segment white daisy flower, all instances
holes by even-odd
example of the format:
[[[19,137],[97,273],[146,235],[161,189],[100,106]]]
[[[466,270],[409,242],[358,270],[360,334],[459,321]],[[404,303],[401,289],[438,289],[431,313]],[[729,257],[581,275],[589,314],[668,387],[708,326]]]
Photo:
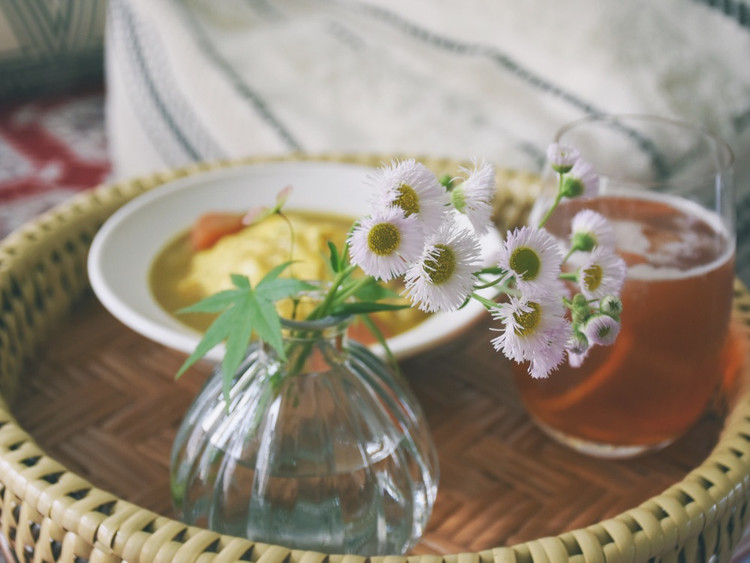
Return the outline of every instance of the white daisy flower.
[[[364,218],[356,225],[349,237],[350,255],[352,263],[358,266],[368,275],[386,281],[403,274],[410,265],[419,258],[424,244],[424,233],[415,216],[405,217],[401,210],[395,207],[385,209],[380,212]]]
[[[559,275],[563,257],[556,241],[546,230],[529,227],[523,227],[508,233],[506,239],[500,249],[498,263],[501,268],[506,271],[508,277],[514,276],[519,290],[529,297],[535,297],[553,292]]]
[[[589,162],[579,158],[572,167],[565,175],[563,181],[562,190],[564,197],[576,197],[580,196],[587,197],[592,197],[598,194],[599,188],[599,177],[594,168]]]
[[[412,159],[395,163],[379,169],[373,179],[376,191],[376,209],[392,206],[401,209],[406,216],[414,215],[427,233],[434,231],[441,225],[448,208],[448,195],[446,190],[431,171],[422,164]]]
[[[473,272],[481,266],[480,246],[478,238],[468,230],[459,227],[452,223],[446,223],[434,234],[427,239],[421,258],[405,274],[405,293],[413,303],[418,304],[420,309],[427,312],[450,311],[458,309],[472,291],[474,280]]]
[[[495,167],[489,163],[475,159],[471,170],[462,167],[460,171],[466,174],[466,179],[454,187],[450,192],[451,202],[455,210],[466,216],[476,232],[481,235],[489,231],[492,227],[491,217],[493,210],[493,201],[496,190],[496,176]]]
[[[596,314],[587,320],[583,327],[583,331],[589,342],[599,345],[606,346],[613,344],[617,338],[620,330],[620,323],[608,315],[600,314]]]
[[[572,147],[557,143],[553,143],[548,146],[547,153],[547,158],[552,168],[556,171],[562,173],[568,172],[572,168],[576,161],[580,158],[580,154],[578,150]]]
[[[533,300],[521,297],[510,296],[508,302],[499,305],[491,311],[493,318],[502,322],[504,327],[500,336],[491,340],[496,350],[501,351],[506,357],[519,363],[526,361],[530,362],[529,371],[533,378],[545,377],[563,361],[567,344],[571,335],[571,328],[565,317],[565,310],[560,299],[556,296],[548,296]]]
[[[579,212],[574,216],[571,225],[571,245],[574,249],[586,251],[590,251],[596,246],[605,248],[612,252],[615,247],[615,238],[614,231],[609,221],[601,214],[592,210],[587,209]]]
[[[548,347],[544,354],[538,354],[530,360],[528,371],[532,378],[537,379],[547,378],[551,372],[555,370],[564,361],[566,353],[564,346],[565,341],[568,337],[567,325],[561,325],[558,329],[548,334]]]
[[[625,279],[627,268],[623,259],[606,248],[596,246],[578,270],[578,282],[582,292],[588,299],[601,299],[608,295],[615,296],[619,294]]]
[[[585,360],[588,355],[589,350],[587,349],[586,351],[580,354],[572,351],[573,350],[567,350],[568,356],[568,363],[570,367],[574,368],[578,368],[582,366]]]

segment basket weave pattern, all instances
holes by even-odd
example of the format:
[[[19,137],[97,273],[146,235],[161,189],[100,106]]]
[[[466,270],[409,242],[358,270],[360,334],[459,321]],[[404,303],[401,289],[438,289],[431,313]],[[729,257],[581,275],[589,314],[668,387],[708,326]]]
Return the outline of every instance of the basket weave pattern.
[[[297,551],[225,536],[183,524],[96,487],[46,453],[15,419],[9,408],[23,390],[25,373],[40,348],[53,337],[76,303],[89,297],[85,258],[96,230],[117,208],[136,196],[169,180],[230,164],[211,163],[102,187],[73,198],[12,234],[0,244],[0,527],[20,561],[104,562],[135,561],[256,561],[266,563],[360,563],[368,558]],[[747,506],[750,499],[750,399],[742,372],[717,444],[706,460],[679,481],[640,505],[598,523],[558,535],[477,552],[370,559],[390,563],[482,563],[509,561],[681,561],[728,560],[748,522]],[[511,173],[502,176],[498,220],[505,229],[521,221],[529,205],[529,180]],[[750,324],[750,296],[738,282],[736,288],[735,315],[741,322],[744,337]],[[340,155],[313,158],[296,154],[295,159],[314,158],[377,166],[387,158]],[[436,159],[420,159],[431,169],[441,172],[455,168],[455,162]],[[261,162],[270,159],[255,159],[231,164]]]

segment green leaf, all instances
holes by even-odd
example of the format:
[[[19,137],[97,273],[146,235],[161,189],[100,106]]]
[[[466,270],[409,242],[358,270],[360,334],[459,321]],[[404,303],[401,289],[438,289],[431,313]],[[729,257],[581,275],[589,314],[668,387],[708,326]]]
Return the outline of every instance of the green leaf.
[[[258,338],[266,342],[274,348],[282,359],[286,357],[283,347],[281,329],[281,323],[279,315],[273,302],[265,299],[253,299],[249,304],[249,315],[253,319],[255,331]]]
[[[337,305],[332,308],[330,312],[332,315],[355,314],[372,313],[382,311],[392,311],[411,307],[409,304],[398,304],[371,302],[346,302]]]
[[[257,285],[259,287],[272,281],[278,278],[283,271],[296,261],[287,261],[278,265],[270,270]]]
[[[326,241],[329,249],[329,259],[332,270],[334,274],[341,272],[342,266],[338,250],[334,243],[330,241]]]
[[[232,328],[236,322],[233,315],[233,311],[234,307],[230,307],[221,314],[216,319],[208,328],[196,348],[185,361],[176,374],[177,379],[190,367],[217,345],[227,338]]]
[[[367,315],[362,315],[358,318],[363,322],[370,332],[376,339],[379,344],[383,347],[387,358],[394,371],[394,373],[400,376],[401,374],[400,367],[387,342],[386,338],[371,318]]]
[[[387,287],[382,285],[372,278],[370,278],[368,283],[358,288],[354,294],[356,298],[362,301],[378,301],[384,299],[388,299],[399,298],[400,296],[397,292]]]
[[[286,297],[297,293],[302,288],[315,287],[299,280],[283,279],[276,277],[290,264],[288,262],[271,270],[258,284],[254,291],[248,277],[235,274],[231,276],[232,282],[237,289],[222,291],[186,309],[194,312],[199,311],[222,312],[208,328],[193,352],[185,361],[178,371],[176,377],[180,377],[186,370],[222,341],[226,342],[226,350],[222,362],[224,398],[228,407],[230,385],[245,355],[254,331],[258,339],[266,342],[277,350],[281,357],[284,357],[281,330],[281,322],[274,303],[277,298]]]
[[[266,282],[265,279],[256,286],[256,293],[261,297],[273,301],[296,295],[303,291],[317,289],[317,286],[301,280],[286,278],[281,278]]]
[[[247,289],[251,289],[250,279],[247,276],[239,274],[230,274],[230,278],[233,284],[239,289],[243,290]]]
[[[235,302],[244,292],[236,289],[222,291],[205,298],[189,306],[182,308],[177,311],[178,314],[189,313],[214,313],[222,311]]]
[[[350,263],[349,256],[349,250],[350,246],[347,238],[344,244],[341,254],[341,259],[342,269],[348,267]],[[350,232],[351,234],[351,229]]]
[[[225,403],[228,407],[229,401],[229,393],[232,380],[238,369],[244,357],[251,340],[253,329],[253,318],[250,305],[255,298],[251,288],[243,299],[232,308],[232,323],[226,336],[226,351],[222,363],[223,380],[222,380]]]
[[[278,212],[282,209],[292,192],[293,188],[290,184],[277,193],[276,200],[276,204],[274,208],[274,212]]]

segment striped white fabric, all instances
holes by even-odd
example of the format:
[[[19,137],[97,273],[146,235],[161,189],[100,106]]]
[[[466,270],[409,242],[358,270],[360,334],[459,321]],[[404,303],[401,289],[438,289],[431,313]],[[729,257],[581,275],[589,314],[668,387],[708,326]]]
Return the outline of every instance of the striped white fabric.
[[[484,156],[503,166],[537,169],[553,132],[565,122],[592,113],[652,113],[696,121],[727,139],[738,154],[738,182],[743,193],[750,194],[750,19],[747,0],[565,0],[463,0],[167,0],[110,0],[107,41],[108,129],[115,175],[128,176],[198,160],[293,151],[407,152],[457,157]],[[750,195],[741,201],[740,239],[750,236]]]

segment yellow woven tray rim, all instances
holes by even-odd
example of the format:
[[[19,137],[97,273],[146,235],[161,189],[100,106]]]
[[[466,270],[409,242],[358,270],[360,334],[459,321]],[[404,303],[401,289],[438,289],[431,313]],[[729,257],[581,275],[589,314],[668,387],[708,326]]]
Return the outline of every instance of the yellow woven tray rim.
[[[543,561],[601,562],[662,559],[675,561],[728,560],[746,527],[750,497],[750,390],[742,386],[726,420],[719,440],[709,457],[682,480],[655,497],[615,517],[581,529],[512,546],[498,547],[475,553],[364,558],[292,550],[282,546],[262,544],[186,525],[135,505],[94,486],[47,455],[19,425],[8,408],[22,382],[23,369],[74,304],[89,291],[85,265],[88,248],[97,229],[118,208],[131,199],[167,181],[223,167],[279,161],[309,160],[343,162],[374,166],[404,155],[293,154],[225,162],[202,163],[145,177],[103,185],[74,197],[10,234],[0,245],[0,527],[18,559],[33,557],[33,561],[176,561],[225,562],[241,560],[268,563],[360,563],[366,560],[400,563]],[[519,221],[531,200],[518,186],[529,185],[523,172],[502,171],[500,218],[509,224]],[[750,295],[740,282],[735,283],[735,310],[744,327],[750,325]],[[450,159],[418,158],[435,171],[456,169],[457,163]]]

